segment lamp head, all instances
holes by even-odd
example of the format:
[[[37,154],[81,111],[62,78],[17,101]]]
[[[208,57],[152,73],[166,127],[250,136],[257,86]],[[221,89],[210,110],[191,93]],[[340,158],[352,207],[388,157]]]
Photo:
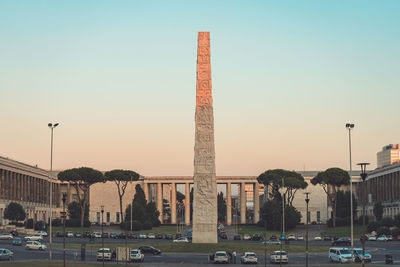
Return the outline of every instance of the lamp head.
[[[48,123],[48,127],[52,127],[52,123]]]
[[[104,213],[104,206],[102,204],[101,208],[101,212]]]
[[[56,123],[55,122],[54,127],[56,127],[60,124],[58,123]]]
[[[346,127],[347,129],[351,129],[354,128],[354,124],[348,123],[346,123]]]

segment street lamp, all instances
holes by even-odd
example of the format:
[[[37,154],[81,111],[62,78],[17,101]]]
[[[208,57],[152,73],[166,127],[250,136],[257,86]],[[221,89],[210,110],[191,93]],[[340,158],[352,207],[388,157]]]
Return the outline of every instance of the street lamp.
[[[103,267],[104,267],[104,243],[103,226],[104,222],[103,217],[104,211],[104,207],[102,204],[101,209],[102,221],[101,225],[102,235],[102,263]]]
[[[364,267],[365,265],[365,243],[366,239],[365,230],[365,205],[366,199],[365,181],[367,177],[366,166],[370,164],[368,163],[359,163],[356,165],[360,165],[361,169],[361,173],[360,174],[362,181],[361,190],[362,188],[361,195],[361,196],[363,204],[363,212],[362,210],[363,219],[362,224],[363,222],[363,233],[361,238],[362,244],[363,253],[362,260],[362,266]]]
[[[308,192],[303,193],[306,195],[305,201],[306,203],[306,267],[308,267],[308,258],[309,254],[308,247],[308,232],[309,218],[308,214],[309,200],[310,202],[309,195],[312,193]]]
[[[63,205],[62,220],[63,218],[63,234],[64,232],[63,239],[63,266],[65,267],[66,265],[66,235],[65,231],[66,219],[65,205],[66,201],[66,192],[63,192],[62,195],[63,195],[62,199]]]
[[[132,233],[133,231],[133,202],[132,200],[130,207],[130,227]],[[132,186],[132,178],[133,178],[131,174],[131,189],[133,193]]]
[[[351,219],[351,247],[352,255],[353,257],[354,245],[354,229],[353,206],[353,202],[352,183],[352,156],[351,137],[351,131],[354,127],[354,124],[348,123],[346,123],[346,129],[348,130],[349,136],[349,148],[350,168],[350,174],[349,172],[350,178],[350,197]]]
[[[49,237],[49,259],[52,260],[52,204],[53,192],[52,194],[53,182],[52,184],[53,179],[52,175],[53,159],[53,134],[54,128],[58,126],[60,124],[58,123],[48,123],[48,126],[51,130],[51,148],[50,167],[50,199],[49,203],[50,205],[50,213],[49,220],[50,218]]]
[[[267,245],[266,247],[267,243],[267,213],[265,212],[262,213],[264,219],[265,229],[264,240],[263,244],[264,242],[264,267],[268,266],[267,265]]]

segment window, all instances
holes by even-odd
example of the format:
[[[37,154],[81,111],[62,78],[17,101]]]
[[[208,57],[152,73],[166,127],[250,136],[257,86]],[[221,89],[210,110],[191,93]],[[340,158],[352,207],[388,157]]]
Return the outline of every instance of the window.
[[[108,222],[109,224],[110,220],[110,212],[107,212],[106,215],[106,222]]]
[[[96,216],[97,214],[97,222],[100,223],[100,212],[97,212]]]
[[[116,222],[120,222],[120,213],[118,212],[116,212]]]
[[[320,215],[320,211],[317,211],[317,222],[320,222],[320,218],[321,220]]]

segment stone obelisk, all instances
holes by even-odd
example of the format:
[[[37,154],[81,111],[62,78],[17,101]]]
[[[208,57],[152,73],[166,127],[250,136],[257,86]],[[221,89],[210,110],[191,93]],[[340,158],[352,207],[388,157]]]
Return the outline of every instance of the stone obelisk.
[[[210,32],[199,32],[198,37],[196,98],[195,129],[194,164],[194,192],[193,215],[193,233],[192,239],[193,243],[217,243],[217,190],[215,160],[214,135],[214,124],[212,98],[211,71],[210,56]]]

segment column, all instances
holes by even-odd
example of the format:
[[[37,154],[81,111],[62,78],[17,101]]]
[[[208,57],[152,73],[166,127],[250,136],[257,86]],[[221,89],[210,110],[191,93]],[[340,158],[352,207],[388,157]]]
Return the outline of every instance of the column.
[[[145,196],[147,202],[150,202],[149,197],[149,189],[148,191],[149,187],[149,184],[144,182],[143,183],[143,189]]]
[[[254,183],[254,223],[258,223],[258,222],[260,219],[259,213],[260,213],[259,193],[259,185],[258,183]]]
[[[162,184],[160,181],[158,184],[157,182],[157,207],[160,214],[159,215],[159,219],[162,224],[163,222],[163,207]]]
[[[232,221],[232,205],[231,196],[231,182],[228,182],[227,185],[227,190],[226,188],[227,196],[226,200],[227,210],[227,225],[231,225]]]
[[[171,199],[172,197],[171,204],[171,222],[172,224],[176,224],[176,192],[176,185],[177,184],[173,183],[171,185]]]
[[[240,203],[241,205],[241,211],[240,209],[241,217],[241,224],[245,224],[246,222],[246,201],[245,184],[243,181],[240,186],[241,191],[240,195],[241,199]]]
[[[186,225],[190,225],[190,183],[186,183],[185,186],[185,223]]]

